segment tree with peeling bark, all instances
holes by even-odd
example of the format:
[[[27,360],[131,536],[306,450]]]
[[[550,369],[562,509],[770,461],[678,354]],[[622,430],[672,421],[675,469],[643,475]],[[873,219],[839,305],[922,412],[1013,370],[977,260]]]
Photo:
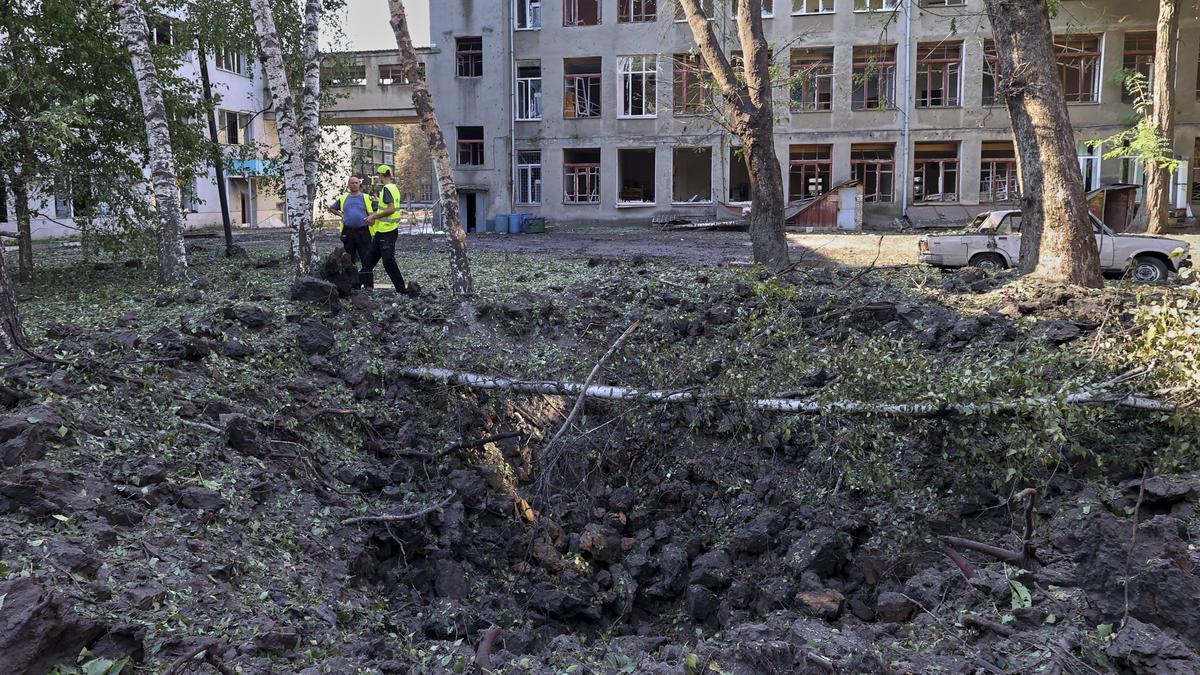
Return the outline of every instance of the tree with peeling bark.
[[[391,15],[390,22],[397,42],[399,61],[404,76],[411,83],[413,104],[423,130],[428,139],[438,181],[440,203],[449,246],[452,291],[464,304],[464,312],[469,323],[473,318],[468,301],[474,295],[473,280],[468,258],[465,232],[462,226],[458,205],[457,189],[453,175],[453,166],[420,62],[412,43],[405,10],[400,0],[389,0]]]
[[[150,177],[155,196],[158,216],[158,238],[159,280],[165,283],[178,283],[188,280],[187,263],[183,235],[184,226],[180,193],[175,170],[175,160],[162,90],[157,71],[149,46],[149,29],[140,0],[114,0],[120,19],[121,30],[133,67],[144,112],[150,163]]]
[[[744,55],[741,64],[744,76],[741,81],[724,51],[711,23],[702,9],[700,0],[678,0],[700,53],[730,110],[731,130],[741,141],[742,155],[749,173],[752,207],[750,221],[750,233],[754,260],[773,270],[786,269],[790,264],[784,227],[785,207],[782,172],[774,146],[774,117],[769,47],[764,35],[761,0],[743,0],[737,19],[738,38]]]
[[[1087,287],[1101,287],[1103,283],[1097,245],[1088,213],[1081,173],[1076,157],[1074,135],[1070,122],[1059,74],[1048,5],[1044,0],[985,0],[996,43],[999,71],[999,87],[1012,117],[1012,127],[1026,193],[1038,193],[1034,198],[1026,197],[1022,207],[1032,218],[1022,226],[1022,267],[1031,269],[1035,275],[1058,282]],[[1024,240],[1039,235],[1030,229],[1037,219],[1033,211],[1041,200],[1040,250],[1033,250]]]
[[[1147,158],[1145,165],[1147,174],[1142,208],[1136,223],[1141,230],[1160,235],[1166,231],[1171,203],[1171,174],[1178,165],[1174,158],[1175,81],[1177,65],[1176,54],[1179,35],[1179,20],[1180,0],[1160,0],[1153,67],[1152,106],[1149,112],[1149,125],[1159,142],[1157,156]]]
[[[311,214],[313,204],[317,197],[321,131],[320,126],[321,62],[319,46],[320,36],[320,22],[323,10],[323,0],[306,0],[303,26],[304,38],[303,42],[304,72],[302,102],[304,142],[304,162],[307,197]]]
[[[0,249],[0,322],[0,354],[12,353],[25,347],[28,342],[23,326],[17,305],[13,284],[7,266],[5,254]]]
[[[315,254],[311,228],[312,210],[309,195],[309,181],[306,169],[306,150],[305,135],[297,117],[296,105],[289,82],[274,18],[269,0],[250,0],[251,11],[260,42],[263,58],[263,64],[271,94],[280,140],[280,149],[284,172],[285,194],[289,224],[292,231],[292,245],[296,255],[296,275],[309,275],[315,268]]]

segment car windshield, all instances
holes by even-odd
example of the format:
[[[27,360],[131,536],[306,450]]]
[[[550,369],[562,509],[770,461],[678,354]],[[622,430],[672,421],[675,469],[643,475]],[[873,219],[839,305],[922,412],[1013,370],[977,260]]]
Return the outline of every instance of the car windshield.
[[[972,222],[969,227],[973,229],[979,228],[985,223],[988,218],[990,214],[989,212],[978,214]]]

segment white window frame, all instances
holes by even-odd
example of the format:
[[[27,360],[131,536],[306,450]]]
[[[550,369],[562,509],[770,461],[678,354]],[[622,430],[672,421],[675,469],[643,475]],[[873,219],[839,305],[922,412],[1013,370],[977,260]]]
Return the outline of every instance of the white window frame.
[[[544,98],[543,89],[543,79],[541,75],[541,61],[517,61],[517,68],[516,91],[517,105],[515,121],[537,121],[542,119]],[[531,67],[536,64],[539,70],[539,74],[536,78],[532,77],[520,77],[520,71],[522,67]]]
[[[513,14],[515,30],[540,30],[542,27],[542,4],[541,0],[514,0],[515,4]],[[527,25],[522,26],[519,22],[519,13],[516,8],[524,5]]]
[[[893,11],[899,6],[899,0],[853,0],[855,6],[853,11],[857,13],[867,13],[881,11]],[[869,6],[864,8],[857,7],[860,2],[866,3]],[[870,6],[872,5],[879,5],[878,7]]]
[[[657,55],[653,54],[618,56],[616,60],[618,69],[618,118],[635,119],[656,118],[657,114]],[[641,75],[641,93],[643,108],[641,114],[632,112],[634,81],[635,75]],[[651,90],[648,96],[647,89]]]
[[[1084,191],[1089,192],[1099,188],[1102,164],[1102,144],[1098,142],[1093,143],[1085,141],[1076,144],[1077,158],[1082,176],[1085,180]],[[1086,182],[1086,178],[1088,174],[1087,167],[1088,163],[1094,163],[1091,183]],[[1090,144],[1094,145],[1089,154],[1087,147]]]
[[[717,14],[717,8],[715,0],[700,0],[701,8],[706,15],[709,21],[714,21]],[[674,23],[686,23],[686,18],[679,18],[679,14],[675,13]],[[707,3],[707,8],[705,7],[705,3]],[[678,0],[674,1],[678,4]]]
[[[818,5],[818,10],[813,12],[807,11],[806,6],[810,0],[792,0],[792,7],[791,16],[814,16],[824,14],[831,14],[835,13],[835,0],[815,0]],[[799,5],[799,10],[796,6]],[[848,0],[842,0],[843,2]]]
[[[232,52],[222,49],[217,49],[213,56],[215,69],[235,74],[245,77],[251,77],[248,66],[248,56],[239,52]],[[223,61],[227,62],[232,57],[235,61],[235,69],[231,69],[222,64]]]
[[[525,149],[517,151],[516,176],[516,204],[526,206],[537,206],[542,204],[542,154],[540,149]],[[536,162],[531,160],[536,153]],[[523,199],[523,195],[528,195],[528,199]]]

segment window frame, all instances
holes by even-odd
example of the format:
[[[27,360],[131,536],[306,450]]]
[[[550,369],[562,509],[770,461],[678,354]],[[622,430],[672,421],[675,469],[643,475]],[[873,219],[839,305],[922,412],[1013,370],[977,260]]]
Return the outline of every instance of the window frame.
[[[856,13],[867,13],[883,11],[894,11],[899,5],[900,0],[854,0],[854,7],[853,11]],[[869,7],[871,6],[862,7],[863,4],[870,5],[878,4],[880,7]]]
[[[1104,46],[1103,34],[1055,34],[1053,38],[1053,47],[1061,84],[1067,104],[1101,104],[1101,80]],[[1090,70],[1090,92],[1085,99],[1085,92],[1081,90],[1077,92],[1068,92],[1066,76],[1070,68],[1068,64],[1077,61],[1084,65],[1076,67],[1082,75],[1085,69]],[[1095,51],[1084,50],[1084,41],[1095,41]],[[1084,77],[1079,77],[1079,83],[1084,83]],[[1072,43],[1079,43],[1078,48]]]
[[[851,176],[860,182],[863,187],[863,195],[864,203],[895,203],[896,174],[895,143],[891,144],[880,144],[891,146],[887,148],[871,148],[862,146],[871,146],[875,144],[860,144],[858,151],[851,145]],[[875,188],[873,194],[867,194],[866,187],[869,183],[868,174],[874,174]],[[884,192],[881,188],[885,174],[887,178],[888,191]],[[874,157],[865,157],[869,153],[881,154],[885,152],[889,155],[885,158],[880,156]],[[855,154],[863,155],[856,159]]]
[[[542,27],[542,0],[514,0],[514,9],[513,13],[514,25],[514,30],[540,30]],[[520,20],[520,8],[524,6],[526,18],[526,25],[521,25]],[[534,19],[536,16],[536,24]]]
[[[658,16],[657,0],[617,0],[617,24],[624,24],[651,23],[657,22]],[[640,12],[635,11],[638,7],[642,8]],[[651,6],[648,11],[646,5]]]
[[[484,126],[466,125],[456,127],[456,168],[486,168],[485,137]],[[480,138],[476,139],[472,138],[464,139],[462,135],[464,129],[479,129]],[[464,161],[464,150],[467,153],[467,161]]]
[[[712,77],[706,77],[705,60],[700,53],[677,53],[672,55],[672,108],[673,116],[684,117],[703,115],[713,110],[712,102],[708,94]]]
[[[916,88],[914,94],[914,104],[916,108],[929,109],[962,108],[963,66],[963,42],[949,43],[918,43],[917,50]],[[941,104],[935,104],[931,83],[935,79],[939,79],[942,86]],[[957,53],[955,57],[946,56],[947,50],[953,48]],[[921,83],[923,75],[925,79],[926,89],[922,98]]]
[[[814,199],[828,192],[832,187],[832,145],[826,144],[789,144],[787,197],[788,202],[807,199]],[[819,192],[811,195],[807,192],[808,180],[814,176],[820,183]],[[798,194],[792,189],[795,176],[800,178],[801,190]]]
[[[238,75],[249,78],[252,77],[248,67],[249,60],[248,56],[242,53],[221,48],[214,49],[213,57],[215,69],[220,71]],[[234,60],[235,69],[228,68],[228,63],[231,58]],[[222,65],[223,61],[226,65]]]
[[[981,73],[981,104],[986,107],[997,107],[1005,105],[1004,96],[1000,90],[1001,84],[1000,61],[996,44],[994,38],[985,38],[982,43],[983,57]],[[990,77],[992,84],[992,92],[990,99],[986,92],[986,83]]]
[[[541,206],[543,197],[542,164],[542,151],[538,148],[528,148],[526,149],[518,149],[516,163],[516,177],[515,204],[523,206]],[[536,155],[536,161],[529,161],[532,155]]]
[[[836,0],[792,0],[792,5],[791,16],[813,16],[836,13]],[[821,8],[816,11],[809,11],[805,8],[809,2],[815,2]],[[796,9],[798,5],[806,9]]]
[[[672,163],[671,174],[672,182],[671,205],[691,206],[712,205],[714,201],[714,175],[712,164],[714,152],[712,146],[672,146]],[[698,149],[707,150],[708,164],[708,199],[701,201],[675,201],[675,179],[677,172],[677,154],[681,151],[692,152]]]
[[[526,61],[518,61],[516,65],[517,76],[515,84],[516,108],[514,117],[515,121],[538,121],[542,119],[544,108],[544,94],[542,73],[540,60],[530,60]],[[522,68],[532,68],[536,66],[539,72],[536,77],[520,75]]]
[[[618,119],[647,119],[657,117],[657,54],[640,54],[638,55],[622,55],[616,57],[618,73]],[[634,82],[640,75],[640,82],[642,113],[633,113],[634,94],[637,87]],[[635,64],[640,64],[641,69],[635,69]]]
[[[604,2],[601,0],[563,0],[563,27],[588,27],[599,26],[603,24],[602,12]],[[583,23],[578,19],[573,22],[569,22],[569,16],[578,16],[579,12],[579,2],[595,2],[596,8],[596,19],[595,23]]]
[[[806,47],[792,49],[789,55],[789,72],[793,80],[789,98],[789,110],[793,113],[828,112],[832,110],[836,87],[833,69],[835,49],[831,47]],[[822,82],[828,85],[828,100],[823,102],[820,99]],[[803,77],[795,79],[803,71],[812,78]]]
[[[1156,42],[1157,36],[1154,31],[1125,31],[1122,52],[1122,69],[1127,72],[1131,70],[1141,73],[1146,77],[1147,85],[1149,91],[1153,90],[1154,72],[1153,60],[1156,50]],[[1123,79],[1121,102],[1128,104],[1134,103],[1134,97]],[[1149,49],[1143,46],[1137,49],[1130,49],[1131,36],[1138,41],[1150,39]],[[1146,72],[1143,73],[1139,66],[1146,66]]]
[[[962,147],[960,142],[955,142],[956,147],[953,156],[926,157],[922,158],[916,156],[922,143],[915,144],[913,154],[913,170],[911,179],[913,190],[913,204],[958,204],[961,200],[961,157]],[[926,165],[937,165],[937,179],[937,195],[939,199],[928,199],[931,193],[928,189],[922,190],[922,197],[918,199],[917,194],[917,180],[918,176],[924,177],[925,172],[922,168]],[[954,177],[953,190],[948,193],[946,189],[946,179],[947,173],[952,170]],[[948,200],[939,198],[950,193],[952,198]],[[942,145],[942,142],[932,142],[928,145]],[[927,152],[938,152],[938,149],[932,149]]]
[[[484,61],[483,36],[455,36],[455,79],[478,79],[484,76]],[[474,44],[463,45],[468,41],[478,41],[478,47],[474,48]]]
[[[700,0],[701,4],[701,10],[705,13],[706,17],[709,21],[715,21],[718,12],[715,0]],[[686,16],[683,12],[682,5],[676,0],[675,6],[674,23],[686,23]]]
[[[602,160],[594,162],[565,162],[566,153],[573,150],[596,150],[597,154],[601,154],[600,149],[586,148],[570,148],[564,150],[563,175],[563,205],[599,205],[601,201],[601,174]],[[570,193],[567,186],[573,186],[576,197],[580,194],[579,188],[581,178],[586,188],[587,200],[569,199]]]
[[[851,98],[852,111],[865,111],[894,110],[896,106],[896,65],[897,45],[864,46],[853,47],[852,78],[853,88]],[[859,106],[855,104],[855,93],[863,86],[863,104],[868,100],[867,93],[870,87],[870,77],[881,77],[870,72],[881,67],[886,76],[888,90],[885,96],[879,95],[879,105],[873,106],[865,105]],[[884,94],[883,79],[879,78],[876,94]],[[886,56],[890,53],[890,60],[873,58],[876,54]],[[860,60],[860,54],[868,55],[867,60]],[[864,79],[860,85],[860,77]]]
[[[983,141],[980,151],[979,198],[980,203],[1009,204],[1019,201],[1021,192],[1017,162],[1016,149],[1011,141]],[[1001,152],[1008,153],[1003,155],[995,154]],[[990,152],[994,156],[988,156]],[[997,189],[997,185],[1003,186]]]
[[[603,101],[602,86],[603,57],[580,57],[578,58],[564,58],[564,74],[563,119],[598,119],[602,117],[602,105]],[[567,73],[567,62],[588,60],[593,59],[598,60],[598,67],[595,72]],[[587,111],[594,110],[594,114],[580,114],[580,100],[584,101]],[[578,96],[581,90],[586,92],[588,96],[582,97]],[[573,98],[567,95],[568,91],[574,92]],[[592,97],[593,93],[595,98],[593,103]]]

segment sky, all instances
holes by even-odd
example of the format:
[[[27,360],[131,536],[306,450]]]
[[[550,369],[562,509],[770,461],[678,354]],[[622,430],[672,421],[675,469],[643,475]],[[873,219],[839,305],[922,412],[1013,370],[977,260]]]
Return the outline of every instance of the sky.
[[[349,48],[357,51],[364,50],[395,49],[396,45],[389,21],[389,8],[387,0],[347,0],[346,7],[339,18],[346,31],[350,43]],[[403,0],[407,11],[411,36],[415,46],[420,47],[429,45],[429,5],[440,0]]]

